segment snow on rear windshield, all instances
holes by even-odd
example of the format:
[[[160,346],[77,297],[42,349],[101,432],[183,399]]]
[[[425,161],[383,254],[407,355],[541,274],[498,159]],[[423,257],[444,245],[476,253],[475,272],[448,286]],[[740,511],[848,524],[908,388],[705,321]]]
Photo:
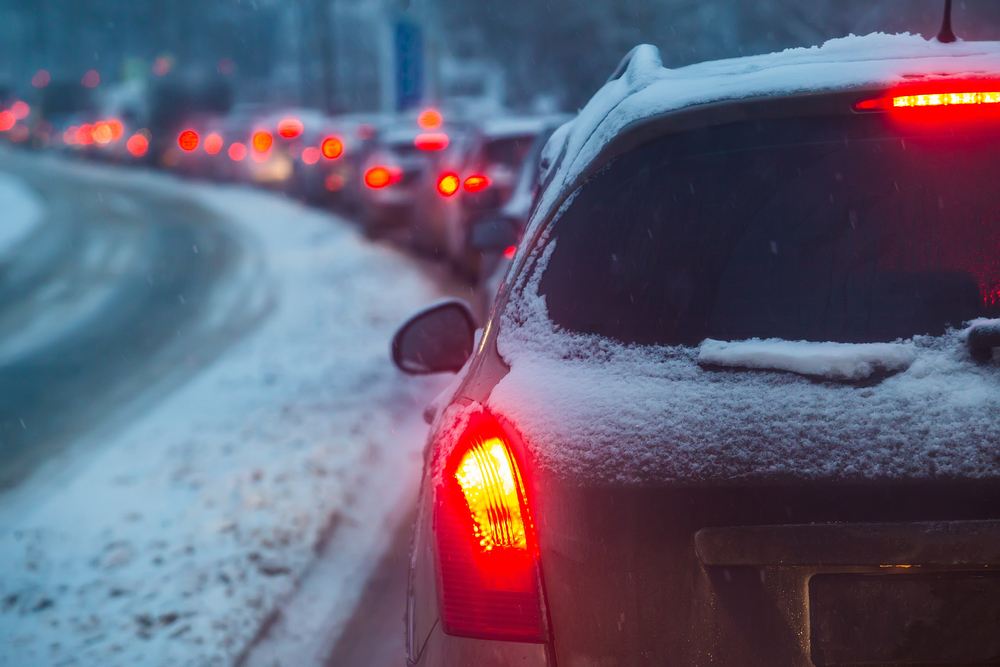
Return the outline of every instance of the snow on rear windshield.
[[[976,317],[1000,317],[1000,209],[997,184],[1000,179],[1000,127],[893,126],[884,116],[841,116],[744,122],[673,135],[653,141],[617,159],[588,180],[551,232],[558,241],[540,285],[554,323],[571,331],[598,334],[633,344],[693,345],[706,338],[729,340],[756,338],[848,342],[883,342],[925,334],[939,335]]]

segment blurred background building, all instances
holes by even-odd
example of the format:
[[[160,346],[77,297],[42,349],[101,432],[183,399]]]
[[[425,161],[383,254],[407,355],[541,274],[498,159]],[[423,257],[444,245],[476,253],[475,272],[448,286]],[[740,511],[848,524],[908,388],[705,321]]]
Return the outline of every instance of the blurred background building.
[[[759,0],[753,3],[719,0],[478,0],[461,4],[435,0],[19,0],[0,0],[0,88],[27,96],[40,70],[53,82],[81,83],[87,74],[106,98],[136,97],[150,83],[173,78],[218,87],[230,103],[248,102],[308,106],[332,112],[392,110],[424,100],[475,98],[522,109],[573,110],[588,99],[627,50],[641,41],[658,45],[668,66],[815,44],[850,33],[909,31],[931,36],[937,32],[944,0]],[[989,0],[968,0],[955,2],[955,30],[968,40],[1000,37],[1000,4]]]

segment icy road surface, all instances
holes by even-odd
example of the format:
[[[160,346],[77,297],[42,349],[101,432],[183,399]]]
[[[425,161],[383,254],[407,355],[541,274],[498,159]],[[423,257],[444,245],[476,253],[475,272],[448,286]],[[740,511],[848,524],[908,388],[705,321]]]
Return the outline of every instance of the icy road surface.
[[[426,427],[419,418],[423,407],[449,378],[417,381],[400,375],[390,365],[386,349],[393,329],[414,308],[441,295],[435,283],[404,255],[366,242],[347,223],[268,194],[244,189],[186,184],[164,176],[1,153],[0,169],[35,175],[52,225],[61,216],[92,216],[78,225],[84,237],[105,221],[93,215],[110,200],[118,238],[129,238],[128,227],[167,234],[184,228],[185,211],[232,248],[230,260],[201,276],[199,306],[148,359],[133,358],[145,381],[121,379],[130,394],[95,392],[95,417],[83,420],[74,438],[54,449],[0,499],[0,665],[227,665],[243,658],[282,603],[299,593],[317,551],[332,547],[341,566],[319,580],[346,620],[380,554],[342,547],[345,541],[385,549],[413,499]],[[109,311],[79,304],[124,294],[122,283],[147,277],[133,271],[158,251],[145,236],[119,252],[98,254],[91,243],[77,243],[67,256],[95,273],[103,265],[114,278],[92,281],[100,293],[64,302],[77,325],[41,319],[37,308],[23,321],[60,341],[78,340],[80,330],[102,331],[99,320]],[[92,210],[81,213],[59,205],[63,188],[92,195]],[[117,362],[107,353],[80,363],[89,372]],[[184,294],[156,293],[161,302],[186,308]],[[29,448],[33,425],[27,424],[19,438]],[[184,250],[194,258],[204,251],[193,243]],[[340,626],[326,630],[332,646]],[[0,361],[0,371],[24,355]],[[115,404],[100,401],[100,395],[115,395]],[[87,386],[70,385],[86,399]],[[172,359],[174,373],[161,366]]]

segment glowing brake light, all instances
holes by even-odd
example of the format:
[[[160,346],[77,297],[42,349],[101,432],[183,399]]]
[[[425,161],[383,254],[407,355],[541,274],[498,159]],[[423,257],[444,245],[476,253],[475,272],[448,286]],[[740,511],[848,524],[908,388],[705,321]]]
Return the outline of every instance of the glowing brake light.
[[[449,144],[449,137],[443,133],[421,133],[414,139],[414,145],[421,150],[444,150]]]
[[[446,633],[459,636],[516,641],[542,642],[547,638],[537,546],[524,481],[508,437],[499,424],[487,413],[471,415],[467,427],[445,465],[435,489],[435,526],[441,619]]]
[[[218,153],[222,148],[224,144],[223,138],[219,134],[212,133],[207,136],[204,141],[204,148],[206,152],[213,155]]]
[[[141,134],[135,134],[127,141],[126,146],[127,150],[135,157],[140,157],[145,154],[148,148],[148,141],[146,137]]]
[[[418,117],[418,126],[423,129],[430,130],[439,128],[442,124],[443,120],[441,114],[437,111],[433,109],[429,109],[422,112]]]
[[[440,194],[444,196],[450,196],[456,193],[459,190],[460,180],[457,174],[451,173],[446,173],[439,178],[437,185],[437,189]]]
[[[491,182],[489,178],[483,175],[474,175],[467,177],[463,184],[466,191],[471,192],[478,192],[488,188]]]
[[[243,160],[247,154],[247,148],[242,142],[236,142],[231,144],[228,150],[228,154],[231,159],[238,162]]]
[[[517,247],[513,245],[506,248],[504,252],[504,256],[508,259],[513,259],[516,253]]]
[[[269,132],[263,131],[257,131],[252,138],[252,146],[256,152],[263,153],[269,150],[273,142],[273,137]]]
[[[302,151],[301,158],[305,164],[310,165],[315,164],[319,160],[320,152],[317,148],[311,146],[306,148]]]
[[[28,116],[30,112],[30,108],[28,104],[20,100],[13,103],[10,108],[10,111],[17,120],[22,120]]]
[[[326,137],[321,144],[321,151],[324,157],[328,159],[334,159],[340,156],[343,152],[343,144],[341,140],[336,137]]]
[[[378,189],[388,186],[393,180],[393,174],[387,167],[377,166],[367,170],[364,176],[364,181],[367,186],[374,189]]]
[[[897,109],[958,106],[965,106],[1000,105],[1000,92],[982,91],[978,92],[952,92],[890,96],[860,101],[854,105],[856,111],[883,111]]]
[[[304,127],[301,120],[294,118],[286,118],[279,121],[277,126],[278,134],[284,138],[295,138],[302,134]]]
[[[199,135],[194,130],[185,130],[179,135],[178,143],[181,148],[186,151],[192,151],[196,149],[200,141]]]
[[[111,140],[116,141],[122,137],[124,130],[122,123],[116,119],[112,119],[106,122],[111,132]]]
[[[94,140],[93,135],[94,126],[89,124],[85,124],[80,126],[75,135],[76,143],[82,145],[88,145],[92,144]]]
[[[15,117],[9,110],[0,111],[0,131],[6,131],[12,128],[15,124],[17,119]]]
[[[93,139],[96,143],[104,145],[109,143],[113,137],[112,131],[107,122],[99,121],[93,125],[92,135]]]

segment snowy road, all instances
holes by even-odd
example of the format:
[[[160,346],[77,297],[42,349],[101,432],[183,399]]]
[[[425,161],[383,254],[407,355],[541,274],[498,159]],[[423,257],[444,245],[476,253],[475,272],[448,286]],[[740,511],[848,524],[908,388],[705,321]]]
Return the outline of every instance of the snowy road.
[[[387,345],[393,329],[411,310],[441,295],[441,285],[404,254],[365,242],[347,223],[272,195],[239,188],[186,184],[161,175],[0,152],[0,169],[25,181],[45,203],[45,218],[0,270],[0,640],[0,665],[225,665],[258,661],[273,641],[282,647],[281,665],[323,664],[347,626],[383,553],[397,549],[419,480],[420,454],[426,430],[419,413],[449,378],[417,380],[399,375],[388,362]],[[289,627],[284,608],[321,614],[316,633]]]

